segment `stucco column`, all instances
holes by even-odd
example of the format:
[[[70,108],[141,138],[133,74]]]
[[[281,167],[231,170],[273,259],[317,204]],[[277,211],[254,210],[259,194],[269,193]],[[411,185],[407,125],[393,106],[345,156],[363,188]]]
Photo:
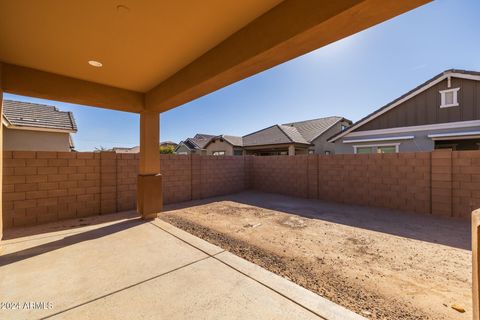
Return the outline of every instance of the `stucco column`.
[[[140,154],[139,173],[137,187],[137,210],[143,219],[153,219],[161,212],[163,204],[162,187],[162,177],[160,173],[159,128],[159,124],[160,116],[158,112],[142,112],[140,115]]]
[[[295,146],[293,145],[289,145],[288,150],[288,155],[290,156],[294,156],[295,154]]]

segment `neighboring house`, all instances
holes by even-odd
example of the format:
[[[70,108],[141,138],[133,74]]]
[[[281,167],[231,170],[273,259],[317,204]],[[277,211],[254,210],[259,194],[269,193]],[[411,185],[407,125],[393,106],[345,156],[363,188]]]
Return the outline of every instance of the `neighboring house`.
[[[316,154],[334,154],[334,144],[327,142],[327,138],[351,125],[351,121],[342,117],[333,116],[329,117],[277,125],[272,126],[250,134],[243,137],[243,147],[246,154],[250,154],[262,156],[275,155]]]
[[[224,135],[212,137],[204,147],[207,155],[255,155],[264,156],[272,155],[321,154],[330,154],[334,153],[334,144],[327,142],[327,138],[351,125],[351,121],[341,117],[334,116],[298,122],[288,123],[280,125],[274,125],[247,135],[241,137]]]
[[[334,142],[336,153],[381,153],[431,151],[435,149],[446,148],[457,150],[478,150],[480,145],[480,72],[457,70],[447,70],[381,108],[357,122],[347,129],[330,138],[329,142]]]
[[[3,145],[5,151],[56,151],[63,152],[73,150],[74,147],[71,134],[77,132],[76,124],[72,112],[59,111],[56,107],[52,106],[9,100],[3,100],[3,110],[2,125],[4,126],[3,137]]]
[[[175,149],[175,153],[181,155],[193,154],[204,155],[208,154],[205,148],[206,144],[207,145],[211,138],[215,137],[215,135],[201,134],[197,134],[192,138],[188,138],[185,140],[180,142]]]
[[[212,137],[205,147],[206,153],[208,155],[244,155],[242,137],[226,135],[221,135],[219,136]]]

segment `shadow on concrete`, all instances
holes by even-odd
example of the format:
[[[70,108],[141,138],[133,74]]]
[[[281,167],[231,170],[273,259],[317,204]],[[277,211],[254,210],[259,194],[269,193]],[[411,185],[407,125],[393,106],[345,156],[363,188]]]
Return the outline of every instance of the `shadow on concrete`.
[[[251,191],[241,193],[169,205],[165,206],[165,211],[197,206],[220,201],[232,201],[249,205],[314,219],[345,225],[417,240],[440,244],[461,249],[471,250],[471,229],[469,220],[436,216],[432,215],[406,212],[382,208],[342,204],[312,199],[306,199],[274,194]]]
[[[33,247],[18,251],[3,255],[0,255],[0,267],[34,257],[43,254],[57,250],[86,241],[92,240],[107,236],[149,222],[138,218],[139,219],[134,219],[122,221],[86,231],[67,235],[61,239],[49,242]]]
[[[19,227],[6,229],[4,232],[2,240],[8,240],[37,235],[42,235],[46,233],[67,230],[69,232],[75,232],[75,229],[81,228],[87,226],[94,225],[127,219],[135,218],[139,215],[134,211],[126,211],[112,214],[100,215],[64,220],[42,224],[34,226]]]

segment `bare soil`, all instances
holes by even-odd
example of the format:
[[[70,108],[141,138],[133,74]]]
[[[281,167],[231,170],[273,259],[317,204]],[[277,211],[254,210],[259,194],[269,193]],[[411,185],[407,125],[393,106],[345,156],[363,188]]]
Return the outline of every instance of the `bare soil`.
[[[231,196],[181,204],[167,207],[162,219],[180,228],[219,246],[290,280],[370,319],[471,319],[471,255],[469,240],[469,222],[465,221],[428,215],[417,215],[383,209],[343,205],[276,195],[249,192]],[[463,314],[451,308],[455,303],[466,310]]]

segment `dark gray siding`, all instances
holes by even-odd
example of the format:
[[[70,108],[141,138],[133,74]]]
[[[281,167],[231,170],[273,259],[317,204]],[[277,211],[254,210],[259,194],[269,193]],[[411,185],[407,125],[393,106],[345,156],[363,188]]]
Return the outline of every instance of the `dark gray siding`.
[[[441,100],[439,91],[447,89],[447,81],[446,79],[423,92],[413,97],[407,101],[367,123],[353,131],[360,131],[422,125],[461,121],[480,120],[480,82],[472,80],[462,79],[451,77],[451,88],[455,88],[460,87],[458,94],[459,107],[440,108]]]

